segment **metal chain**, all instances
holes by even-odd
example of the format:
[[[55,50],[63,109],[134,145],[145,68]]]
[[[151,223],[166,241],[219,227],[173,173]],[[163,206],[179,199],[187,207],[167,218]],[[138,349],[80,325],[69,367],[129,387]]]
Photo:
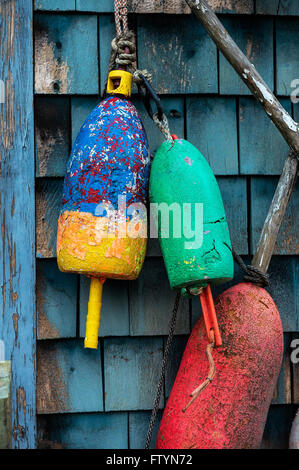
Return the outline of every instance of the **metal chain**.
[[[165,372],[166,367],[170,350],[172,344],[177,315],[178,310],[180,301],[180,293],[177,293],[175,300],[172,317],[171,316],[170,328],[164,353],[162,363],[159,381],[155,400],[153,408],[150,422],[147,435],[145,447],[148,450],[150,446],[152,435],[156,419],[158,411],[164,382]]]

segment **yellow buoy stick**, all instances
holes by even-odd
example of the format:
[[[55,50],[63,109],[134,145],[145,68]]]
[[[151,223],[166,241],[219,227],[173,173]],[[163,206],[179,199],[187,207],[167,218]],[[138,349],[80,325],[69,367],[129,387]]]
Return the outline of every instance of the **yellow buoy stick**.
[[[86,333],[84,343],[84,347],[87,348],[97,349],[98,345],[98,340],[100,321],[100,315],[102,303],[102,298],[103,284],[106,280],[102,278],[91,277],[89,297],[88,308],[88,312],[86,320]]]

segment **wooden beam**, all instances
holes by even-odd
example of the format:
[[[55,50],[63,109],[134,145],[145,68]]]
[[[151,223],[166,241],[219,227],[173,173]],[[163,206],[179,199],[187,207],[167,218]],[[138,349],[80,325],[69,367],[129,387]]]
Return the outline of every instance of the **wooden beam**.
[[[298,123],[293,120],[274,95],[255,68],[233,40],[205,0],[186,0],[192,11],[202,24],[219,49],[236,71],[258,101],[262,106],[270,118],[279,130],[292,149],[299,155],[299,134]]]
[[[36,440],[35,373],[35,276],[34,163],[33,82],[32,0],[0,0],[0,78],[4,83],[5,92],[4,103],[0,104],[0,216],[1,222],[0,275],[1,297],[0,332],[5,344],[6,359],[11,360],[12,374],[11,388],[12,406],[12,448],[34,448]]]

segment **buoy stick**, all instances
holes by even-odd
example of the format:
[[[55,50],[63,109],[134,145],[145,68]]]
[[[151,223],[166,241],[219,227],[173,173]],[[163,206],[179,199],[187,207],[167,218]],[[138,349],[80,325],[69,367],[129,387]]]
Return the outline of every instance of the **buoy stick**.
[[[84,343],[85,348],[97,349],[98,345],[98,340],[100,321],[100,315],[102,303],[102,298],[103,284],[106,280],[102,278],[91,277],[89,297],[88,308],[88,312],[86,320],[86,333]]]

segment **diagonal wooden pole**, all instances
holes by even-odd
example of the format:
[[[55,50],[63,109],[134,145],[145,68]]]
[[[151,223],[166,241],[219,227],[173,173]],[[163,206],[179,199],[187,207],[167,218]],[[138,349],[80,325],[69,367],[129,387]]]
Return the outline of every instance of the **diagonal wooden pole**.
[[[255,68],[233,40],[208,4],[206,0],[185,0],[192,11],[202,24],[211,38],[241,78],[264,109],[269,117],[279,130],[291,148],[299,155],[299,126],[282,106]]]
[[[298,174],[299,160],[299,129],[298,125],[282,106],[259,74],[255,68],[235,43],[205,0],[185,0],[191,10],[200,21],[216,45],[236,71],[266,112],[268,116],[273,122],[279,130],[291,148],[287,158],[268,212],[263,228],[256,252],[253,258],[252,265],[257,267],[266,274],[273,253],[278,233],[285,215],[286,211],[296,180]]]

